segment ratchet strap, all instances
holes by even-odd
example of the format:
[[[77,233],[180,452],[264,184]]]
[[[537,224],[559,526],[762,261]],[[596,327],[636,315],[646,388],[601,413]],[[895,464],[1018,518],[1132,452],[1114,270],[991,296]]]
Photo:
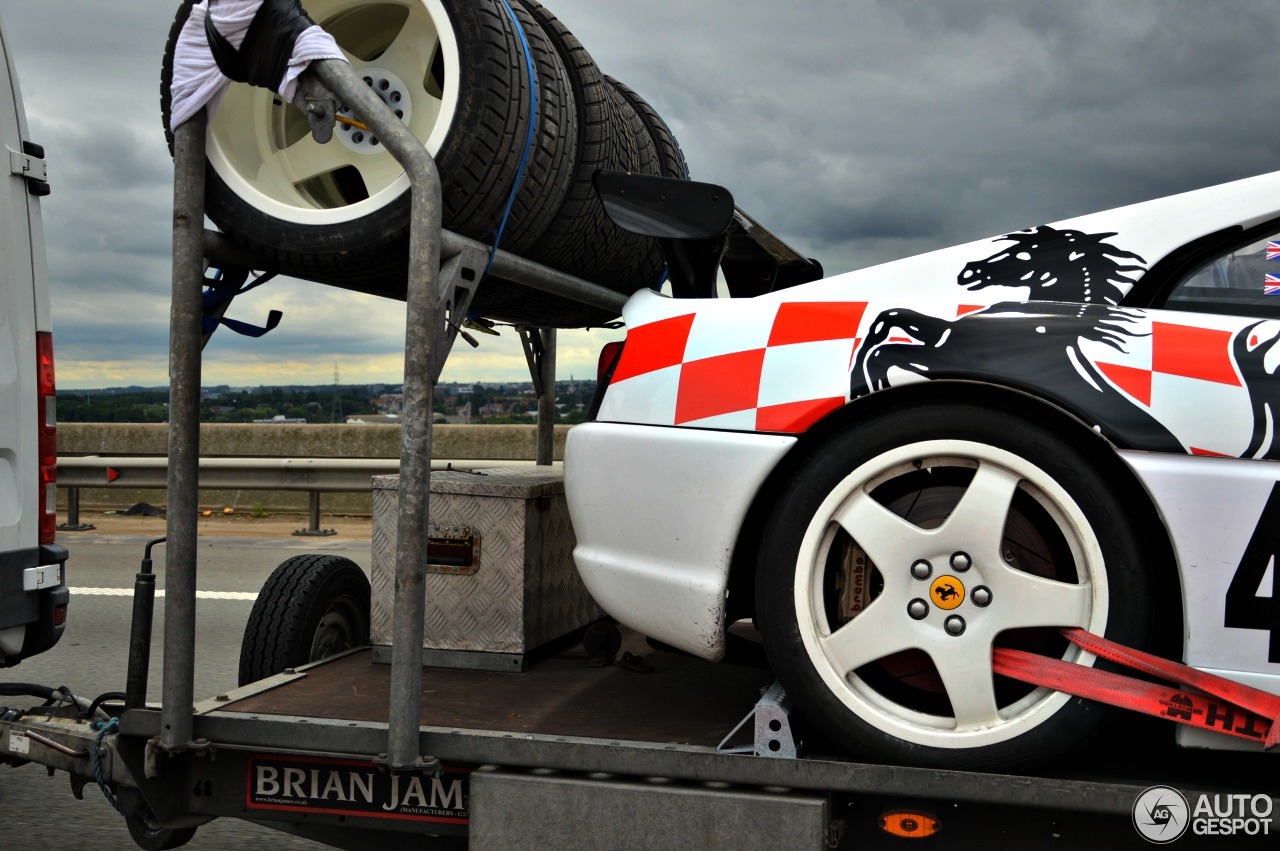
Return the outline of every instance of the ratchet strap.
[[[273,309],[268,312],[268,318],[265,326],[259,326],[226,317],[211,314],[218,307],[276,277],[277,272],[266,272],[247,284],[240,285],[248,273],[240,273],[239,281],[231,280],[229,285],[211,287],[203,291],[203,303],[202,332],[211,334],[219,325],[224,326],[238,334],[250,337],[260,337],[277,327],[282,317],[281,311]],[[213,282],[217,283],[229,280],[222,269],[215,269]]]
[[[1011,648],[994,648],[993,665],[995,673],[1027,683],[1193,726],[1264,744],[1266,751],[1280,747],[1280,696],[1178,663],[1129,648],[1088,632],[1075,628],[1059,630],[1072,643],[1095,656],[1162,680],[1169,684],[1157,683]]]

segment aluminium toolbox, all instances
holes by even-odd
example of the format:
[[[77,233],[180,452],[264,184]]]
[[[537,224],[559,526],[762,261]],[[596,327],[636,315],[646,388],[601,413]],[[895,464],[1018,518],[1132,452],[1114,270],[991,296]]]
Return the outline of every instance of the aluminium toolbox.
[[[528,653],[603,618],[604,612],[595,604],[580,579],[572,558],[575,540],[566,503],[562,469],[549,466],[487,468],[476,472],[432,471],[428,512],[430,521],[423,648],[425,666],[518,671],[526,668]],[[389,662],[391,653],[398,518],[398,475],[374,476],[372,495],[371,642],[376,661]]]

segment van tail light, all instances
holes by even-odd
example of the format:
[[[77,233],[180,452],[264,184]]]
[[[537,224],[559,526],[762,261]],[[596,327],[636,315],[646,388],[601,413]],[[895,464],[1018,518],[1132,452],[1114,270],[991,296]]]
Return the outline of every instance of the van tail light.
[[[52,335],[48,332],[38,332],[36,336],[37,352],[37,385],[39,421],[38,428],[39,480],[38,492],[40,509],[39,532],[39,544],[53,543],[56,536],[56,468],[57,453],[56,428],[56,402]]]
[[[607,388],[620,361],[625,341],[615,341],[606,344],[601,350],[597,367],[597,384],[595,392],[586,412],[586,421],[595,421]]]

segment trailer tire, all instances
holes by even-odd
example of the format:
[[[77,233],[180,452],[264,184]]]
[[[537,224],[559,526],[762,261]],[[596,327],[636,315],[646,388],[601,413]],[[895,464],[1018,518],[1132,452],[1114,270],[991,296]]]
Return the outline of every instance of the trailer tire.
[[[137,846],[145,851],[166,851],[180,847],[188,843],[195,835],[197,827],[167,828],[159,824],[148,811],[143,815],[125,815],[125,821],[131,837]]]
[[[292,557],[281,563],[267,579],[251,611],[244,633],[239,664],[239,684],[243,685],[367,644],[369,640],[370,586],[366,575],[355,563],[341,556],[325,554],[307,554]]]

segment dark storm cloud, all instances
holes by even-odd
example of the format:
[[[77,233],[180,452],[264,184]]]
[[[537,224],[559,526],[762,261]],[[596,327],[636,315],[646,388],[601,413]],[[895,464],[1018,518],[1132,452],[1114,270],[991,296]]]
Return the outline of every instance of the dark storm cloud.
[[[1280,71],[1280,11],[1263,3],[1137,2],[1012,3],[951,0],[945,3],[616,3],[610,16],[595,15],[590,0],[562,0],[554,6],[612,72],[649,96],[677,130],[695,177],[726,183],[742,204],[803,249],[828,254],[831,272],[918,251],[1280,168],[1267,105]],[[628,37],[615,34],[618,20],[627,20]]]
[[[1232,0],[1076,0],[1072,2],[768,0],[544,0],[584,43],[603,70],[629,84],[662,113],[685,150],[693,178],[727,185],[743,208],[833,273],[1006,231],[1280,169],[1271,98],[1280,76],[1280,6]],[[167,317],[170,163],[160,127],[158,81],[163,48],[177,3],[11,2],[0,10],[22,79],[34,137],[48,146],[55,191],[45,205],[59,346],[83,358],[124,351],[163,365]],[[232,315],[260,323],[271,306],[285,309],[285,322],[272,334],[253,342],[221,333],[206,353],[206,361],[283,358],[321,363],[331,373],[333,359],[399,354],[401,306],[361,303],[329,289],[281,281],[236,304]],[[525,369],[517,352],[511,359],[514,375]]]

